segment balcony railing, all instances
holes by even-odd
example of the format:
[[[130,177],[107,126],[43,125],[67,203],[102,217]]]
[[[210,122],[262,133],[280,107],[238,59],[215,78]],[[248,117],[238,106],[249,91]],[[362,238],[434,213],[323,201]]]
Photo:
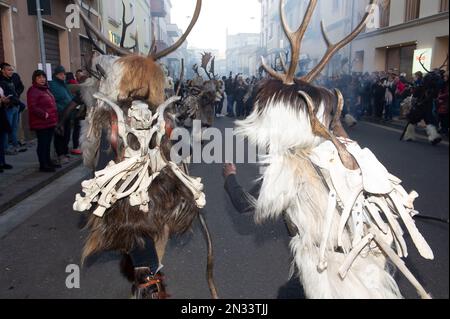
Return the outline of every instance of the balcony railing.
[[[152,17],[165,17],[167,14],[167,12],[165,4],[165,0],[151,0],[151,11]]]

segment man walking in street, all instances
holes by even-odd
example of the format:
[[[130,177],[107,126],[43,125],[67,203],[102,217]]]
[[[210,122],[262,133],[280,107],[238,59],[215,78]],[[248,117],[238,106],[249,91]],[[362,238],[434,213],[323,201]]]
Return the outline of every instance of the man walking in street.
[[[232,72],[231,71],[229,77],[226,81],[225,86],[225,90],[227,97],[227,116],[233,118],[234,118],[234,107],[235,97],[234,99],[235,91],[235,81],[234,81],[232,76]]]

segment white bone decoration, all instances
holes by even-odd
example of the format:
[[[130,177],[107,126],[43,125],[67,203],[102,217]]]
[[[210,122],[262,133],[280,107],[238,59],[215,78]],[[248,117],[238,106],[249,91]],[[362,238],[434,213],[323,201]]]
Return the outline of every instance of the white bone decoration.
[[[117,115],[118,133],[122,140],[124,147],[124,160],[118,163],[110,162],[105,169],[96,172],[93,179],[82,182],[84,196],[77,194],[73,209],[79,212],[89,211],[95,203],[96,207],[93,213],[99,217],[103,217],[106,211],[114,205],[117,201],[128,197],[131,207],[139,206],[140,210],[145,213],[149,211],[149,202],[148,189],[164,168],[169,168],[174,174],[193,194],[197,207],[202,208],[206,205],[206,198],[203,192],[203,185],[200,178],[194,178],[185,174],[175,163],[165,160],[161,153],[160,145],[165,132],[164,110],[171,104],[179,100],[179,97],[173,97],[157,108],[155,115],[151,112],[147,104],[140,101],[134,101],[128,112],[128,120],[124,118],[122,109],[106,96],[98,92],[94,96],[98,101],[100,108],[105,103],[112,108]],[[134,135],[140,143],[140,148],[134,151],[128,144],[127,138],[130,134]],[[156,148],[150,149],[149,144],[156,133]],[[156,120],[156,125],[152,125]],[[121,182],[120,188],[117,186]]]
[[[321,244],[321,253],[317,266],[318,272],[323,272],[327,267],[326,253],[325,248],[331,235],[332,211],[337,208],[342,211],[338,225],[337,242],[331,246],[342,248],[346,257],[338,271],[343,281],[357,258],[366,258],[368,254],[379,255],[385,253],[414,286],[422,298],[430,297],[422,286],[414,277],[400,258],[408,255],[404,234],[399,221],[402,221],[412,240],[422,257],[429,260],[434,259],[433,252],[417,228],[412,217],[418,213],[414,209],[413,201],[419,196],[416,192],[407,193],[401,185],[401,181],[389,173],[369,149],[361,149],[356,142],[346,139],[341,139],[350,153],[354,156],[360,167],[358,171],[350,171],[344,168],[336,148],[331,142],[327,141],[322,143],[311,152],[310,160],[319,167],[325,177],[326,183],[330,190],[330,199],[328,205],[326,225]],[[348,234],[351,239],[350,251],[346,251],[343,241],[344,234]],[[387,223],[382,219],[383,214]],[[390,246],[395,246],[395,251]]]

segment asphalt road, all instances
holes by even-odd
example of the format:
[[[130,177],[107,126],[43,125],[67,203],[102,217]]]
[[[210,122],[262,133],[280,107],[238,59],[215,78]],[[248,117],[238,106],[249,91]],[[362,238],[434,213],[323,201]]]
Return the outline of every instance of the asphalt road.
[[[81,229],[84,221],[83,216],[72,211],[72,204],[76,193],[80,191],[80,182],[89,173],[82,168],[78,168],[0,216],[0,298],[130,298],[130,285],[119,273],[119,256],[114,253],[104,253],[91,258],[81,270],[80,288],[70,289],[66,288],[66,267],[70,264],[79,265],[81,249],[87,232]],[[202,177],[208,202],[204,212],[213,238],[215,261],[215,279],[220,298],[252,299],[302,298],[301,288],[296,279],[289,280],[291,257],[288,247],[289,239],[285,226],[280,220],[256,226],[251,216],[237,214],[224,193],[222,175],[222,165],[197,164],[191,166],[191,174]],[[399,141],[399,132],[367,123],[361,123],[349,131],[351,137],[370,148],[392,173],[402,179],[405,189],[418,191],[420,196],[415,205],[422,214],[449,219],[449,152],[448,145],[433,147],[424,141],[406,144]],[[174,299],[205,299],[210,297],[205,275],[206,261],[206,244],[199,224],[195,223],[191,233],[171,240],[163,263],[169,292]],[[411,270],[435,298],[449,298],[449,277],[448,273],[449,231],[448,225],[435,222],[417,220],[418,226],[434,250],[435,261],[424,261],[417,253],[409,240],[410,254],[406,262]],[[239,181],[249,189],[258,172],[257,166],[249,164],[238,164]],[[402,275],[398,274],[398,281],[405,298],[417,298],[417,294]],[[234,126],[230,119],[220,119],[216,125],[221,129]]]

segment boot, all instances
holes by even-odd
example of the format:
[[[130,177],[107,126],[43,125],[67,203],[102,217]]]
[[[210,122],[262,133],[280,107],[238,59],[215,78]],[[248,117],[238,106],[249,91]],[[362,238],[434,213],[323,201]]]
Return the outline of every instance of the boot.
[[[345,114],[344,120],[347,126],[351,128],[352,127],[353,127],[358,123],[357,121],[352,115],[348,114],[346,116]]]
[[[164,277],[159,273],[155,275],[152,274],[149,268],[145,267],[140,268],[135,268],[134,273],[135,281],[132,288],[132,292],[135,299],[166,299],[170,296],[166,292],[165,286],[163,282]]]
[[[411,124],[409,124],[406,130],[405,134],[403,138],[404,141],[415,141],[416,139],[416,133],[415,129],[416,129],[415,125]]]
[[[434,146],[438,144],[442,141],[442,138],[437,131],[436,127],[433,125],[427,125],[426,130],[430,143]]]

